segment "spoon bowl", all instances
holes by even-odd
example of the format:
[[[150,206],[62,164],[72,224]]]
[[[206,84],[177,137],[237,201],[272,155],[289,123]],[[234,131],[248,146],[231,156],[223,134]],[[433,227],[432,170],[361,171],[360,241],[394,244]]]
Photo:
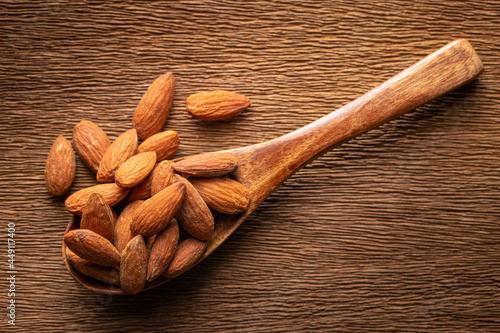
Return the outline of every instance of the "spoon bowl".
[[[208,241],[207,248],[197,263],[204,259],[226,240],[277,187],[306,164],[333,148],[355,137],[387,122],[413,109],[469,82],[482,72],[483,66],[479,57],[466,39],[457,39],[438,50],[352,102],[304,127],[273,140],[249,146],[223,151],[234,155],[238,161],[238,166],[232,175],[234,179],[243,184],[251,195],[248,210],[236,215],[217,214],[214,234]],[[63,259],[70,274],[80,283],[89,289],[97,292],[116,295],[125,293],[120,287],[96,281],[76,271],[68,261],[65,252],[66,248],[63,242]],[[161,277],[146,285],[144,290],[151,289],[168,281],[169,279]],[[79,217],[73,217],[67,227],[66,232],[79,227]]]

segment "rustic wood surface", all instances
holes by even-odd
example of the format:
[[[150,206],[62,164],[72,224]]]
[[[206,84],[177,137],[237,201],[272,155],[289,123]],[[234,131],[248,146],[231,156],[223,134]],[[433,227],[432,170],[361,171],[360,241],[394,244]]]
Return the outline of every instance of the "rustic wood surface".
[[[0,6],[0,181],[0,260],[0,331],[26,332],[500,332],[500,105],[500,4],[497,0],[477,1],[253,1],[72,2],[52,1],[1,1]],[[70,139],[73,126],[84,118],[98,123],[113,139],[131,126],[134,109],[151,81],[169,70],[176,76],[176,98],[166,129],[177,130],[182,141],[177,156],[243,146],[268,140],[299,128],[345,104],[457,37],[467,37],[483,60],[485,70],[477,80],[410,113],[333,150],[297,173],[272,195],[254,213],[219,249],[185,275],[157,288],[132,296],[109,296],[93,293],[74,281],[63,266],[60,247],[63,233],[70,218],[64,207],[64,198],[49,198],[42,179],[47,153],[59,133]],[[206,123],[190,118],[184,107],[185,98],[195,92],[221,88],[247,95],[254,103],[244,114],[227,121]],[[8,325],[7,224],[16,223],[16,326]],[[94,176],[77,157],[77,176],[70,193],[95,183]]]

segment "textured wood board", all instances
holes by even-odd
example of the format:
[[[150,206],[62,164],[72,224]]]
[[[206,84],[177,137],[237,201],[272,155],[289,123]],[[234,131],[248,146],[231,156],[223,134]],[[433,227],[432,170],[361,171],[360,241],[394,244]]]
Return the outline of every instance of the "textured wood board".
[[[7,327],[6,224],[16,222],[16,328],[8,328],[20,332],[201,332],[369,331],[374,332],[496,332],[500,330],[500,179],[499,175],[500,113],[498,102],[500,95],[500,6],[497,1],[373,1],[267,1],[68,3],[64,1],[29,2],[3,1],[0,5],[0,141],[3,145],[0,155],[1,269],[2,329]],[[132,112],[151,81],[164,72],[173,71],[177,81],[174,108],[165,128],[178,131],[182,142],[177,156],[242,146],[271,139],[300,127],[344,105],[456,37],[468,38],[482,58],[486,69],[480,78],[460,89],[364,135],[323,156],[293,176],[259,208],[223,246],[186,275],[156,289],[135,296],[113,297],[95,294],[78,285],[65,270],[60,255],[61,236],[70,217],[64,208],[64,200],[47,196],[42,177],[47,152],[59,133],[70,139],[73,126],[83,118],[97,122],[113,139],[131,126]],[[235,119],[207,124],[190,118],[182,103],[193,92],[218,88],[233,90],[249,96],[254,105]],[[77,176],[72,192],[95,183],[92,173],[77,159]]]

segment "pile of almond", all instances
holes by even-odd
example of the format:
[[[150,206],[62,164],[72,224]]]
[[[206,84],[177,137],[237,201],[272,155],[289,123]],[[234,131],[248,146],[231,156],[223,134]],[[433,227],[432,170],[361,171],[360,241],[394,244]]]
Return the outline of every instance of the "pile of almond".
[[[170,161],[179,147],[179,137],[175,131],[169,130],[162,132],[169,115],[174,95],[174,78],[171,72],[156,79],[147,90],[133,116],[134,127],[122,134],[112,143],[102,129],[92,122],[84,120],[74,126],[72,145],[63,137],[59,136],[50,150],[46,165],[45,180],[49,194],[56,196],[65,195],[73,183],[76,165],[74,150],[94,173],[99,184],[73,193],[65,201],[66,209],[74,215],[81,216],[79,228],[71,230],[64,235],[67,261],[80,273],[108,284],[119,285],[127,293],[139,293],[147,283],[161,277],[174,278],[194,265],[202,255],[215,230],[214,213],[235,214],[245,211],[249,203],[249,195],[244,186],[230,177],[230,173],[237,167],[237,160],[232,154],[220,152],[207,153]],[[187,111],[198,119],[209,121],[227,119],[240,113],[251,104],[247,97],[227,91],[221,90],[194,94],[186,100]],[[118,216],[113,208],[116,205],[124,207]]]

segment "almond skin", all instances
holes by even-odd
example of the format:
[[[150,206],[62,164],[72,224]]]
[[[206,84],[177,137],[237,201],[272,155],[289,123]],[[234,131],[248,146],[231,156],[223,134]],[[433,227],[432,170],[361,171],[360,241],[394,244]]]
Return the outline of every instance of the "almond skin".
[[[116,171],[115,176],[115,180],[116,184],[122,187],[129,188],[133,187],[141,183],[152,171],[155,166],[156,160],[156,152],[145,152],[131,157],[120,166]]]
[[[61,135],[56,139],[51,148],[46,161],[45,176],[45,181],[48,192],[51,196],[60,196],[66,194],[69,190],[74,180],[76,169],[76,164],[75,155],[70,143]]]
[[[209,208],[201,196],[192,184],[180,175],[175,175],[173,181],[178,182],[182,182],[185,186],[185,193],[184,200],[176,216],[183,229],[191,236],[201,240],[207,240],[213,234],[215,225],[214,218]]]
[[[164,189],[142,203],[140,207],[135,211],[132,222],[130,227],[132,232],[137,235],[142,235],[146,238],[158,233],[166,227],[174,217],[183,202],[186,186],[182,183],[176,183]]]
[[[201,256],[206,248],[207,242],[203,241],[193,238],[188,238],[180,243],[170,264],[163,275],[168,278],[173,278],[181,274],[193,266]]]
[[[232,172],[237,166],[237,160],[235,156],[229,153],[217,152],[213,152],[211,153],[207,153],[191,156],[183,159],[173,164],[173,167],[175,171],[184,175],[196,177],[214,177],[223,175]]]
[[[130,294],[135,294],[139,292],[143,289],[146,282],[146,277],[148,261],[148,255],[144,239],[141,235],[137,235],[129,242],[123,251],[120,266],[120,283],[123,290]]]
[[[120,255],[118,251],[109,240],[90,230],[86,229],[76,229],[70,231],[64,235],[64,241],[67,247],[80,257],[92,263],[104,266],[112,267],[120,265]]]
[[[65,204],[68,211],[74,215],[81,215],[87,202],[89,198],[93,193],[97,193],[101,195],[105,200],[109,206],[113,206],[119,202],[129,193],[130,189],[120,187],[114,183],[110,184],[101,184],[86,188],[81,190],[74,193],[66,199]]]
[[[135,236],[130,229],[130,225],[132,221],[133,215],[135,211],[144,201],[142,200],[138,200],[130,203],[124,208],[122,212],[118,218],[114,231],[114,238],[113,243],[120,253],[122,252],[130,240]]]
[[[189,96],[186,101],[186,110],[194,117],[204,121],[214,121],[225,120],[235,116],[241,113],[251,105],[251,101],[246,97],[240,94],[224,90],[217,90],[213,91],[201,92]]]
[[[111,144],[105,132],[96,124],[90,121],[83,120],[74,126],[72,143],[75,150],[87,166],[95,173],[97,173],[100,163],[104,154]]]
[[[138,141],[137,136],[137,131],[134,129],[130,129],[118,137],[109,147],[106,151],[101,161],[97,174],[97,181],[102,182],[113,182],[116,170],[126,161],[133,156],[137,148]]]
[[[97,193],[92,193],[89,198],[82,214],[80,226],[81,229],[88,229],[93,231],[111,241],[113,240],[114,224],[115,220],[111,209],[103,197],[103,196]]]
[[[119,270],[113,267],[108,267],[95,264],[88,261],[78,256],[68,248],[66,248],[66,257],[69,263],[71,263],[76,270],[85,275],[109,284],[120,285],[120,275]]]
[[[179,146],[179,137],[176,131],[169,130],[167,131],[161,132],[151,136],[139,145],[137,149],[137,153],[142,153],[148,151],[152,151],[156,152],[157,159],[156,161],[157,163],[171,158],[174,156]]]
[[[157,235],[153,244],[149,257],[147,273],[147,281],[150,282],[161,276],[169,264],[176,250],[179,238],[179,229],[177,221],[174,219],[164,230]]]
[[[139,103],[134,113],[133,118],[134,127],[137,131],[138,135],[141,140],[145,140],[155,134],[161,132],[167,121],[172,106],[174,95],[175,80],[173,74],[169,72],[155,79],[146,92]]]
[[[190,181],[200,194],[209,207],[219,212],[226,214],[236,214],[244,211],[247,209],[249,202],[249,194],[245,187],[240,183],[227,177],[215,177],[213,178],[192,178]]]
[[[159,163],[155,169],[155,172],[151,182],[150,192],[152,196],[159,192],[165,188],[172,184],[172,180],[175,174],[173,167],[172,169],[173,161],[163,161]]]

